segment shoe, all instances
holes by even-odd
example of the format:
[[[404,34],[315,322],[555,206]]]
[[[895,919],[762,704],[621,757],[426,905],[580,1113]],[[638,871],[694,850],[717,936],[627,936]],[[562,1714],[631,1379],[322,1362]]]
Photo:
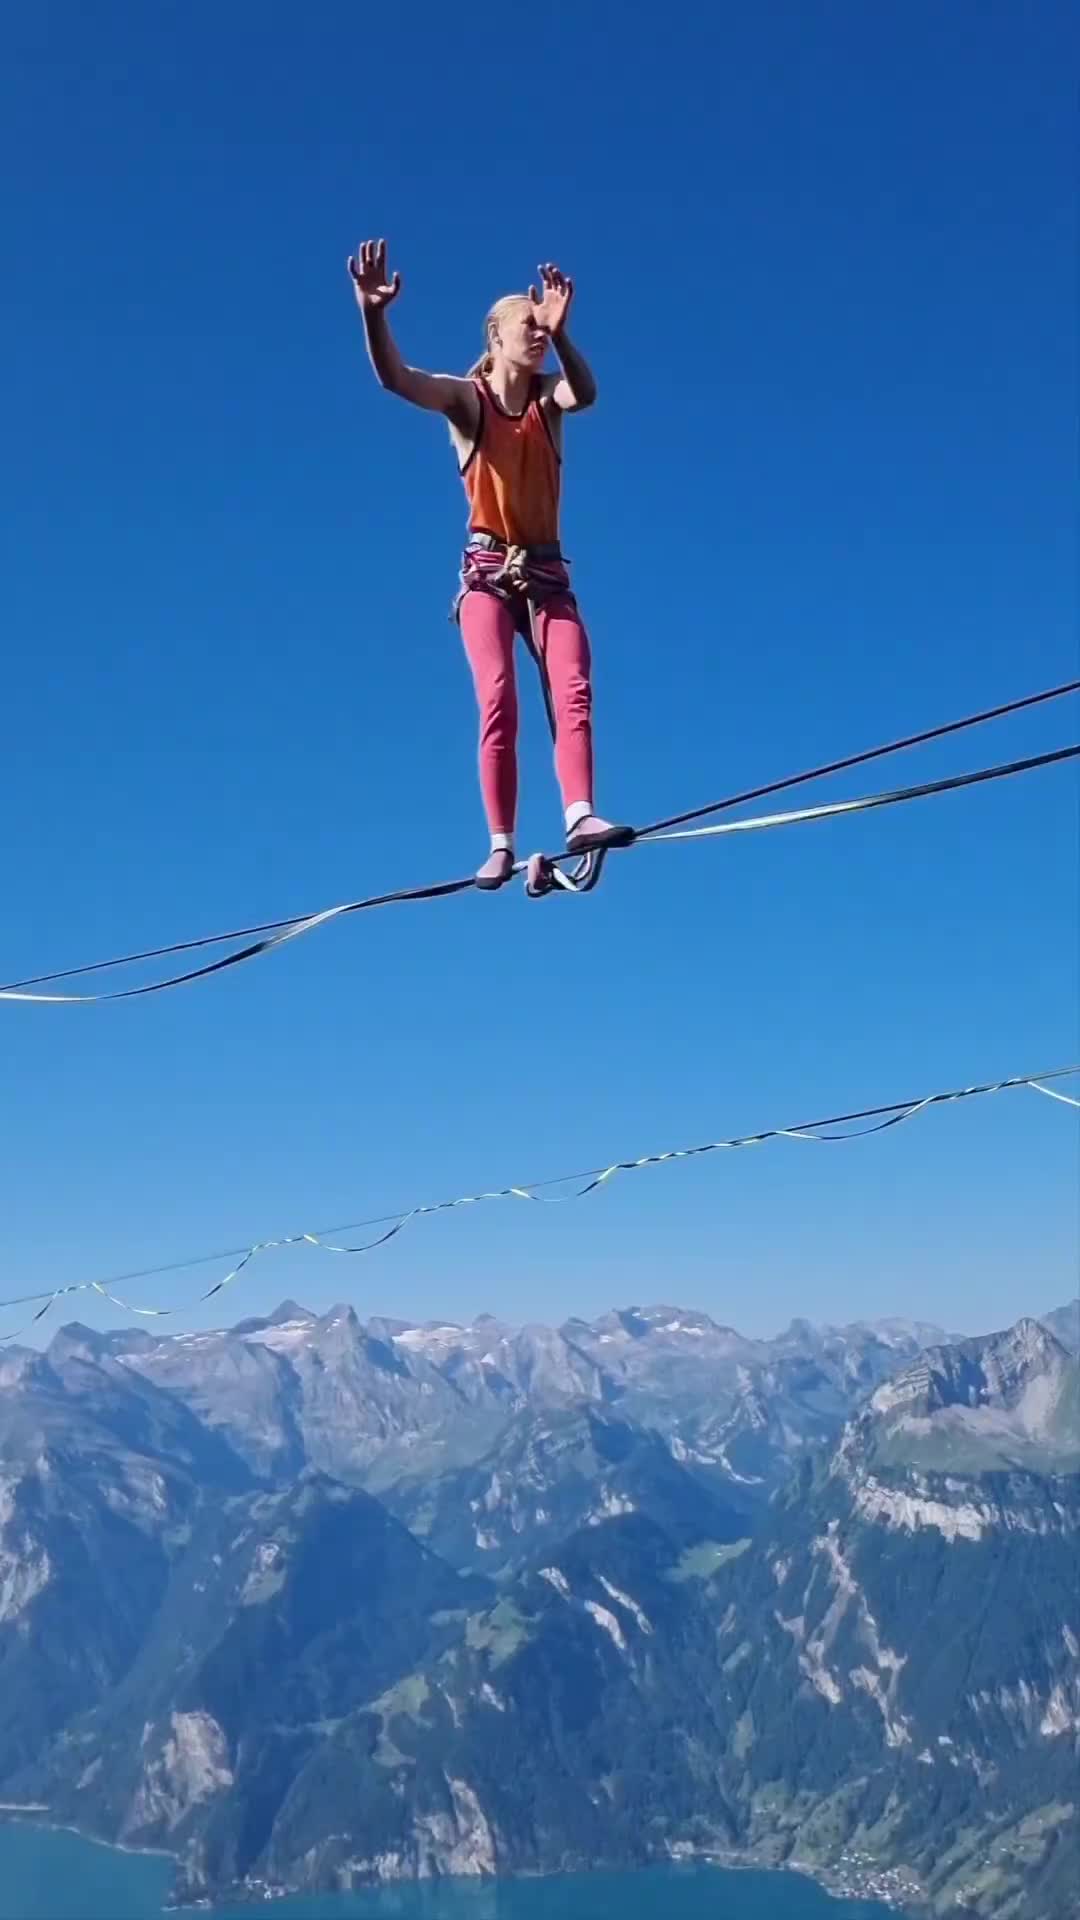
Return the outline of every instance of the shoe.
[[[514,864],[513,852],[508,849],[496,849],[491,852],[487,859],[477,871],[475,877],[475,886],[481,890],[497,890],[509,881],[513,876]]]
[[[629,826],[612,824],[597,815],[591,814],[582,819],[567,836],[567,851],[572,854],[582,854],[603,849],[629,847],[636,838],[635,829]]]

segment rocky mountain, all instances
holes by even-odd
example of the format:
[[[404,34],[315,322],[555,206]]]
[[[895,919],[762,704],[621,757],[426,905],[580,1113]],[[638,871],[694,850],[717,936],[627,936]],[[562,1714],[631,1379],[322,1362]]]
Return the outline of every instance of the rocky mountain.
[[[373,1491],[482,1460],[512,1418],[525,1412],[592,1405],[668,1434],[679,1458],[763,1500],[784,1480],[799,1451],[835,1437],[856,1399],[921,1351],[925,1329],[894,1322],[818,1330],[800,1321],[774,1341],[752,1341],[700,1314],[667,1306],[623,1309],[591,1322],[572,1319],[558,1329],[537,1325],[515,1328],[487,1314],[466,1325],[373,1319],[365,1324],[348,1305],[317,1316],[288,1301],[272,1315],[215,1332],[159,1337],[140,1331],[101,1336],[103,1354],[182,1402],[261,1477],[289,1476],[306,1464]]]
[[[557,1406],[579,1400],[603,1400],[603,1386],[592,1367],[549,1328],[508,1329],[487,1315],[469,1326],[417,1326],[378,1319],[363,1324],[350,1306],[340,1305],[318,1317],[288,1301],[269,1318],[244,1321],[232,1329],[155,1339],[145,1334],[112,1335],[117,1361],[182,1401],[261,1475],[289,1475],[306,1463],[358,1485],[385,1486],[399,1475],[454,1466],[484,1453],[511,1414],[530,1404]]]
[[[11,1351],[0,1361],[0,1792],[102,1836],[176,1851],[181,1897],[335,1887],[411,1875],[560,1869],[698,1854],[807,1866],[839,1889],[903,1897],[912,1912],[1065,1920],[1080,1871],[1080,1367],[1051,1330],[1057,1315],[971,1340],[900,1322],[826,1330],[801,1322],[761,1343],[682,1308],[634,1308],[553,1329],[362,1322],[346,1307],[318,1317],[288,1302],[272,1316],[221,1332],[167,1339],[65,1328],[45,1355]]]
[[[1080,1354],[1080,1292],[1077,1297],[1068,1303],[1042,1316],[1041,1322],[1055,1337],[1068,1352],[1074,1355]]]
[[[970,1340],[931,1350],[901,1376],[879,1387],[869,1401],[875,1460],[955,1474],[1023,1470],[1060,1473],[1080,1470],[1080,1367],[1043,1324],[1029,1319],[990,1342]]]
[[[293,1782],[351,1713],[393,1691],[396,1682],[458,1638],[469,1610],[491,1602],[489,1583],[461,1577],[420,1544],[373,1497],[309,1471],[285,1492],[244,1495],[207,1508],[174,1566],[155,1617],[126,1676],[95,1712],[70,1722],[40,1772],[28,1769],[22,1790],[49,1796],[53,1812],[133,1844],[162,1846],[177,1852],[186,1886],[195,1890],[243,1881],[266,1849],[278,1812]]]
[[[243,1462],[197,1421],[183,1405],[140,1378],[130,1379],[102,1349],[101,1337],[75,1326],[56,1338],[49,1356],[11,1349],[0,1360],[0,1778],[35,1755],[44,1739],[123,1676],[161,1602],[172,1564],[204,1502],[252,1484]]]
[[[622,1513],[648,1514],[684,1544],[738,1538],[746,1534],[755,1505],[735,1484],[728,1487],[714,1476],[699,1477],[678,1462],[686,1454],[661,1434],[588,1404],[518,1417],[507,1426],[493,1448],[476,1464],[432,1478],[404,1479],[383,1495],[388,1505],[415,1533],[455,1566],[503,1579],[582,1526],[595,1527]]]

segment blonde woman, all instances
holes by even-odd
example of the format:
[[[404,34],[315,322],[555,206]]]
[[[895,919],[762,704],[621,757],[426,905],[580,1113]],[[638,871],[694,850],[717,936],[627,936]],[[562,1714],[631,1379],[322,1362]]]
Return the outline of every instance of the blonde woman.
[[[369,357],[380,385],[411,403],[446,417],[470,509],[456,612],[476,691],[480,720],[480,783],[491,839],[490,854],[476,874],[477,887],[493,891],[512,877],[517,793],[515,634],[522,633],[539,666],[555,742],[556,767],[564,806],[568,852],[578,854],[630,843],[634,832],[603,819],[594,812],[590,650],[559,543],[559,510],[563,415],[592,406],[597,390],[591,370],[566,333],[574,283],[551,263],[540,268],[540,288],[498,300],[485,318],[483,354],[466,376],[431,374],[405,364],[389,330],[387,310],[401,290],[401,274],[388,272],[386,242],[363,243],[347,265],[363,320]],[[557,373],[542,372],[549,347],[560,365]]]

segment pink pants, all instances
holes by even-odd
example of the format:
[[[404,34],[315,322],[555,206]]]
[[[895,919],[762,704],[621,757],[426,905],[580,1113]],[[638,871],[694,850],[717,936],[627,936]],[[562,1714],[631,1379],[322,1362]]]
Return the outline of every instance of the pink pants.
[[[490,832],[511,835],[515,824],[517,793],[517,736],[518,714],[514,654],[517,620],[512,606],[484,589],[465,592],[459,610],[460,629],[475,685],[480,721],[480,783]],[[564,807],[593,800],[590,656],[587,635],[573,599],[557,594],[536,611],[534,635],[555,742],[555,761]]]

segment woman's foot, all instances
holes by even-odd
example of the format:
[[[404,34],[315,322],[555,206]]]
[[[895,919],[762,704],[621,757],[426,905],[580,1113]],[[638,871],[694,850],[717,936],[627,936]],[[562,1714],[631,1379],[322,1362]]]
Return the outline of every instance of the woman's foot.
[[[505,848],[498,848],[493,850],[475,875],[475,886],[481,890],[496,890],[508,882],[513,876],[514,858],[512,850]]]
[[[596,814],[588,814],[576,822],[573,828],[567,835],[567,851],[572,854],[581,854],[602,849],[627,847],[632,844],[636,836],[633,827],[612,824]]]

